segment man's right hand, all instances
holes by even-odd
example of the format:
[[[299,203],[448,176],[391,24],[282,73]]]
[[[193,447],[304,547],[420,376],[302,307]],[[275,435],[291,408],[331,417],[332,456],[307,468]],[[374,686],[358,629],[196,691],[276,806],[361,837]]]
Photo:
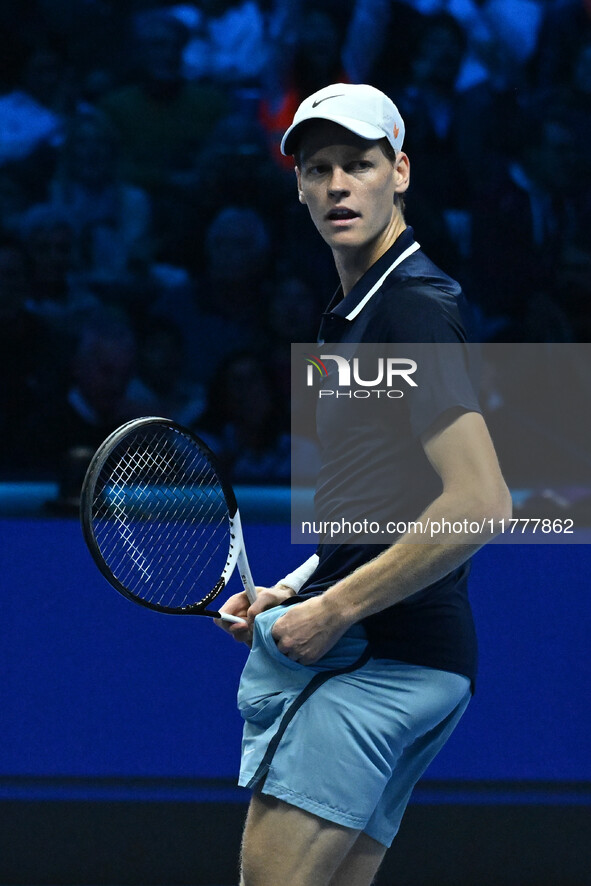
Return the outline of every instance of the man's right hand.
[[[284,601],[295,594],[294,590],[285,585],[279,584],[271,588],[261,587],[256,587],[257,596],[255,601],[251,604],[247,595],[244,591],[230,597],[219,610],[245,619],[247,624],[232,623],[215,619],[215,623],[236,640],[244,643],[250,647],[252,642],[254,619],[259,613],[278,606]]]

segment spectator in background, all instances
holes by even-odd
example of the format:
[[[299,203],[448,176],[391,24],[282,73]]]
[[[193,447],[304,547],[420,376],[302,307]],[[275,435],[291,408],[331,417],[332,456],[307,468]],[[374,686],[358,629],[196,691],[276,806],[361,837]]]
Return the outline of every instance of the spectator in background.
[[[562,113],[548,109],[544,116],[526,120],[522,138],[505,164],[491,164],[488,185],[483,186],[475,202],[471,275],[475,294],[485,314],[490,318],[505,319],[496,335],[507,341],[567,340],[572,333],[562,305],[556,301],[556,271],[564,248],[576,240],[591,198],[589,177],[584,175],[585,161],[584,145],[578,143],[574,130]],[[543,296],[543,316],[547,317],[546,329],[542,330],[536,312]],[[535,337],[531,338],[532,323],[535,329]]]
[[[186,81],[182,71],[182,57],[187,37],[186,27],[167,11],[154,10],[136,17],[135,28],[136,75],[133,82],[104,96],[99,105],[112,121],[121,138],[123,175],[125,180],[145,189],[152,199],[156,230],[161,240],[161,252],[181,234],[191,217],[191,203],[198,199],[199,172],[197,167],[198,153],[215,123],[227,112],[227,95],[216,86]]]
[[[197,426],[197,431],[217,454],[233,482],[257,484],[262,483],[288,483],[290,478],[290,445],[285,402],[279,399],[269,367],[252,351],[239,351],[225,359],[212,380],[208,393],[206,410]]]
[[[75,230],[81,246],[82,267],[91,279],[109,281],[125,275],[135,264],[144,262],[147,256],[150,226],[150,202],[144,190],[123,181],[119,173],[119,142],[117,134],[109,120],[97,111],[84,111],[75,115],[69,122],[64,143],[60,151],[58,167],[50,185],[49,192],[51,204],[63,212],[68,218]]]
[[[572,127],[580,144],[588,142],[588,134],[591,130],[591,32],[586,39],[582,39],[571,57],[568,81],[555,84],[553,88],[534,90],[529,104],[537,113],[544,114],[549,106],[554,112],[562,114]],[[587,179],[589,175],[589,164],[586,165]],[[578,174],[584,171],[579,169]]]
[[[161,395],[198,404],[199,389],[234,348],[264,346],[284,394],[290,338],[299,338],[312,292],[329,291],[337,282],[332,261],[309,224],[305,208],[292,201],[293,164],[278,154],[277,143],[302,95],[327,82],[372,82],[399,98],[403,89],[410,100],[404,116],[413,118],[413,184],[407,200],[407,217],[436,261],[465,275],[484,317],[484,337],[569,336],[589,340],[589,165],[581,148],[590,124],[591,15],[581,0],[461,0],[322,0],[178,0],[28,0],[0,9],[2,53],[0,60],[0,276],[2,377],[10,379],[0,395],[0,428],[8,415],[32,417],[64,382],[65,362],[98,304],[126,305],[136,323],[163,313],[180,325],[190,379],[172,383],[174,333],[167,320],[140,326],[157,359],[134,375],[155,400],[151,381],[162,382]],[[456,156],[469,181],[450,194]],[[548,122],[545,135],[523,123],[525,111]],[[466,47],[454,79],[452,72],[461,41]],[[550,159],[553,150],[561,157],[555,175]],[[528,89],[526,75],[532,72],[535,89]]]
[[[205,394],[204,387],[200,382],[189,380],[186,368],[187,364],[183,334],[175,323],[164,317],[153,317],[141,326],[138,337],[137,369],[128,387],[127,394],[132,401],[145,403],[147,414],[163,416],[175,420],[186,427],[195,424],[203,412],[205,405]]]
[[[570,165],[572,188],[575,192],[572,208],[574,212],[573,224],[568,237],[562,241],[555,274],[556,297],[566,309],[572,321],[578,341],[586,342],[590,340],[591,328],[589,305],[591,301],[591,166],[588,160],[588,134],[591,130],[591,34],[588,28],[572,58],[570,87],[563,86],[549,92],[543,91],[540,103],[543,109],[545,96],[554,115],[566,122],[576,146],[575,155]]]
[[[200,0],[200,2],[178,7],[173,12],[190,27],[192,33],[183,52],[184,71],[188,79],[208,79],[218,83],[222,83],[235,90],[245,86],[257,84],[267,59],[268,49],[268,37],[265,19],[258,0]]]
[[[406,117],[412,119],[415,149],[431,155],[440,154],[440,159],[446,160],[456,154],[455,143],[458,111],[457,106],[456,82],[466,47],[466,38],[463,30],[454,17],[445,12],[423,18],[416,54],[411,64],[409,83],[399,96],[399,101],[406,111]],[[428,166],[419,159],[421,175],[429,174]],[[430,182],[420,185],[430,191]],[[450,182],[449,187],[453,189],[455,182]]]
[[[47,323],[45,317],[30,310],[33,286],[30,266],[25,248],[18,238],[5,235],[0,240],[0,379],[0,415],[11,415],[10,428],[13,440],[18,440],[21,419],[39,409],[42,404],[50,400],[64,383],[69,359],[75,340],[61,324]],[[13,449],[14,454],[18,457],[18,449]]]
[[[208,230],[206,240],[205,274],[199,285],[198,300],[201,306],[226,320],[240,325],[243,334],[247,334],[248,328],[260,326],[266,304],[271,258],[271,237],[267,224],[256,209],[230,206],[221,210],[213,220]]]
[[[71,109],[70,85],[65,67],[58,53],[50,48],[37,48],[30,49],[24,60],[16,87],[11,91],[0,97],[0,164],[29,157],[34,154],[39,158],[41,149],[54,148],[59,142],[65,114]]]
[[[341,50],[343,37],[334,18],[322,9],[305,3],[301,9],[293,4],[290,16],[284,21],[281,34],[277,37],[264,72],[262,98],[259,110],[259,119],[268,136],[269,148],[276,162],[284,169],[290,170],[294,167],[289,158],[282,157],[279,147],[282,134],[291,121],[302,97],[330,82],[349,81],[349,74],[344,68]]]
[[[352,82],[373,84],[387,94],[398,95],[408,82],[410,69],[415,55],[419,31],[424,13],[420,12],[416,0],[355,0],[343,49],[343,57]]]
[[[363,54],[354,46],[355,30],[351,29],[346,53],[353,53],[357,60],[355,64],[366,79],[371,79],[387,91],[396,94],[396,86],[406,82],[406,71],[412,63],[422,20],[446,13],[452,16],[465,32],[468,47],[458,74],[456,86],[460,92],[484,82],[491,82],[495,89],[505,89],[508,82],[521,83],[527,67],[535,52],[543,5],[539,0],[462,0],[456,3],[445,0],[356,0],[352,21],[357,29],[362,24],[373,39],[364,39]],[[400,40],[400,34],[405,35],[404,46]]]
[[[456,91],[456,83],[466,48],[466,39],[463,29],[453,16],[446,13],[425,16],[422,22],[418,44],[411,66],[409,86],[398,92],[398,104],[412,139],[413,181],[408,200],[408,219],[423,232],[422,240],[435,261],[445,265],[452,274],[459,272],[459,255],[466,251],[470,226],[470,201],[466,186],[466,163],[473,158],[463,158],[462,135],[467,126],[478,127],[478,121],[466,119],[461,98]]]
[[[219,211],[208,227],[205,238],[205,253],[203,271],[195,276],[193,292],[167,291],[154,305],[152,314],[169,317],[183,330],[191,377],[207,382],[229,353],[242,348],[256,349],[261,342],[272,270],[271,265],[272,243],[268,227],[261,214],[252,208],[229,206]]]
[[[591,300],[591,219],[587,218],[584,224],[571,240],[563,245],[556,270],[556,282],[555,291],[557,300],[563,307],[572,326],[572,332],[576,341],[583,342],[591,342],[591,318],[589,307]]]
[[[145,402],[132,402],[126,393],[136,366],[137,348],[135,333],[123,318],[109,312],[98,312],[89,322],[83,330],[71,359],[69,376],[66,387],[50,402],[44,403],[38,414],[29,417],[28,438],[30,442],[30,454],[34,463],[55,476],[71,450],[81,447],[95,450],[109,433],[122,423],[146,413]]]
[[[276,281],[270,297],[265,320],[266,339],[265,352],[273,369],[278,390],[287,403],[291,393],[291,342],[315,342],[318,330],[318,316],[321,306],[313,290],[300,276],[286,276]]]
[[[294,158],[282,156],[279,147],[282,135],[293,119],[293,115],[304,95],[309,94],[324,84],[334,82],[349,82],[351,78],[343,53],[343,43],[349,16],[344,14],[342,2],[337,8],[314,5],[309,2],[298,3],[286,1],[283,5],[283,17],[279,16],[268,64],[264,72],[262,94],[258,109],[258,120],[266,135],[267,149],[277,168],[283,170],[288,189],[287,200],[281,190],[281,205],[273,217],[278,272],[283,276],[297,275],[308,285],[314,286],[317,291],[329,290],[337,285],[333,263],[316,236],[302,207],[293,203],[290,196],[294,183]],[[361,24],[357,36],[361,40],[363,36]]]
[[[59,330],[61,334],[77,335],[90,314],[98,307],[99,301],[80,280],[77,273],[79,269],[77,254],[78,246],[74,229],[66,211],[49,205],[38,205],[25,212],[19,221],[19,232],[25,247],[31,275],[30,295],[26,303],[27,311],[38,318],[48,329]]]
[[[545,6],[541,24],[535,64],[536,78],[536,86],[544,90],[553,90],[557,85],[568,86],[572,62],[582,42],[588,43],[591,39],[591,10],[588,3],[583,0],[554,0]]]
[[[18,162],[14,161],[0,166],[0,231],[6,233],[10,232],[17,233],[19,220],[25,211],[37,203],[45,195],[37,193],[32,189],[26,171]]]
[[[435,98],[436,112],[440,122],[446,112],[437,110],[441,100],[449,105],[450,99],[462,111],[463,125],[454,137],[461,152],[461,160],[471,188],[479,188],[481,177],[487,177],[487,156],[506,147],[504,133],[514,125],[514,117],[521,112],[521,104],[526,101],[529,70],[535,55],[543,7],[541,0],[466,0],[450,3],[442,0],[356,0],[355,9],[344,52],[351,69],[360,71],[359,80],[373,83],[398,100],[402,88],[412,89],[417,84],[416,55],[421,51],[432,71],[442,62],[441,23],[448,19],[447,29],[450,36],[455,22],[456,38],[465,46],[453,80],[448,80],[446,95]],[[425,45],[425,30],[430,31],[430,22],[438,26],[437,43],[431,47]],[[362,44],[357,37],[357,30],[365,24],[365,35]],[[420,179],[415,166],[414,182]]]
[[[292,342],[314,342],[317,334],[319,302],[311,287],[300,278],[296,276],[289,276],[277,281],[274,287],[269,302],[266,321],[270,345],[274,342],[283,345],[288,345]]]
[[[30,291],[26,258],[23,246],[19,241],[8,236],[4,236],[0,241],[0,329],[4,330],[5,323],[10,323],[17,317],[21,317],[24,313],[24,306]]]
[[[468,49],[457,85],[464,110],[464,122],[460,137],[461,157],[472,193],[476,194],[489,185],[491,167],[498,161],[503,162],[514,150],[521,133],[522,118],[531,111],[530,71],[535,53],[542,8],[538,0],[486,0],[465,23],[468,39]]]
[[[543,12],[544,3],[539,0],[478,0],[452,6],[468,35],[468,49],[458,80],[458,91],[464,91],[485,82],[495,92],[503,92],[512,87],[525,87],[527,83],[528,67],[535,54]]]
[[[202,245],[205,241],[207,228],[220,210],[231,205],[244,208],[255,207],[260,214],[275,225],[280,223],[293,187],[292,175],[287,175],[274,164],[267,149],[265,134],[257,121],[244,111],[236,111],[220,119],[214,127],[199,155],[200,181],[192,219],[184,232],[179,232],[175,245],[174,257],[180,264],[197,272],[203,267],[205,255]]]
[[[79,100],[92,102],[108,89],[112,89],[128,73],[129,61],[126,49],[129,43],[130,11],[136,5],[135,0],[35,0],[36,24],[29,28],[29,34],[43,32],[57,45],[63,48],[65,56],[75,79]]]

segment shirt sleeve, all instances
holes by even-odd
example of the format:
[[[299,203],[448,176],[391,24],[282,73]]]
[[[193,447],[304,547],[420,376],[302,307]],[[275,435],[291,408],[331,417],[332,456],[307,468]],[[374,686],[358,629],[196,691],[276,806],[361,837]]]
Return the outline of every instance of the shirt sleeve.
[[[395,345],[396,352],[417,364],[411,376],[416,386],[406,389],[408,399],[410,425],[413,436],[418,438],[446,412],[459,410],[481,412],[478,396],[478,345],[468,343],[458,304],[458,293],[451,294],[428,285],[414,284],[399,291],[399,298],[407,303],[406,309],[397,311],[397,326],[392,331],[392,340],[406,343]]]
[[[418,367],[415,374],[417,386],[409,395],[410,415],[410,423],[413,436],[419,437],[445,413],[455,414],[457,410],[482,412],[476,391],[477,383],[477,356],[474,351],[474,347],[464,342],[455,343],[430,343],[419,345],[413,355]]]

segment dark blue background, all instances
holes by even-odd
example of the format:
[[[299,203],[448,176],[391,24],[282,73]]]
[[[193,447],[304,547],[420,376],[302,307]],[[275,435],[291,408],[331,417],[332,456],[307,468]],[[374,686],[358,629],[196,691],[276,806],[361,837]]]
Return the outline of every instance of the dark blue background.
[[[134,605],[115,593],[98,572],[85,548],[76,519],[0,519],[0,548],[2,555],[2,639],[0,656],[3,721],[0,748],[0,783],[4,797],[18,790],[19,779],[83,777],[92,792],[92,779],[147,777],[170,779],[233,778],[238,768],[241,723],[235,707],[235,690],[246,651],[223,634],[207,619],[159,615]],[[591,781],[589,650],[591,552],[588,545],[490,545],[475,556],[471,592],[480,640],[481,656],[478,692],[453,738],[428,771],[431,779]],[[288,525],[247,525],[248,556],[257,584],[271,583],[309,555],[306,547],[290,546]],[[234,576],[231,586],[238,591],[240,582]]]

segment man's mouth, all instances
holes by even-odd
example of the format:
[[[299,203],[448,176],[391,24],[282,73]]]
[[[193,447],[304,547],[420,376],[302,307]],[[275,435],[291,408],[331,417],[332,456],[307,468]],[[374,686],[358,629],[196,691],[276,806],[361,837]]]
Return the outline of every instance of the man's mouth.
[[[331,209],[326,215],[327,220],[332,221],[347,221],[359,217],[359,214],[347,207],[340,207]]]

